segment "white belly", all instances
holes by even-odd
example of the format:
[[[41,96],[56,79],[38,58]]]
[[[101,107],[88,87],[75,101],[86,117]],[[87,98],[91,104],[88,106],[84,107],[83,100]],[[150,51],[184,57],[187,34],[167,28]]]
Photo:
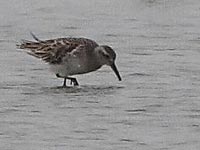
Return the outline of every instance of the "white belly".
[[[68,76],[73,75],[80,74],[85,72],[85,67],[82,63],[82,66],[79,62],[78,64],[78,61],[74,61],[70,63],[66,63],[60,64],[50,65],[50,70],[56,74],[59,74],[61,76]]]

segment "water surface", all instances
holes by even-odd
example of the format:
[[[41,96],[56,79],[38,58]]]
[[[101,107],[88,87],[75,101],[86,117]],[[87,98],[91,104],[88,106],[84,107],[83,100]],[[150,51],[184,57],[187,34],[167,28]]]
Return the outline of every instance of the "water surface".
[[[200,52],[200,20],[199,16],[200,8],[200,2],[196,0],[189,1],[185,0],[124,0],[97,1],[87,0],[82,1],[74,0],[60,0],[59,2],[51,0],[35,1],[16,0],[0,1],[0,72],[0,150],[36,150],[40,149],[57,150],[113,150],[135,150],[198,150],[200,146],[200,75]],[[54,74],[48,71],[48,65],[28,55],[22,51],[16,49],[15,45],[22,39],[31,40],[30,31],[34,32],[41,39],[71,36],[92,38],[100,44],[106,44],[112,46],[117,54],[117,65],[124,81],[119,82],[109,67],[103,67],[100,71],[77,77],[81,86],[75,87],[61,88],[62,80],[56,78]]]

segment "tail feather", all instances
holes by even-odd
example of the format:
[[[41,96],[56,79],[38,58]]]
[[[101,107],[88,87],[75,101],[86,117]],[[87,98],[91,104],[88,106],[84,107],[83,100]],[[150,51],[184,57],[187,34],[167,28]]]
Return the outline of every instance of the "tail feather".
[[[46,54],[46,52],[44,50],[46,46],[43,42],[38,42],[40,41],[35,42],[26,40],[21,40],[21,43],[19,44],[17,44],[17,48],[19,49],[23,49],[26,50],[27,54],[31,55],[37,58],[43,58]]]
[[[41,42],[41,40],[35,36],[31,31],[30,33],[33,38],[34,39],[39,42]]]
[[[43,60],[47,62],[50,62],[51,58],[54,57],[55,54],[51,52],[51,46],[47,44],[46,44],[43,42],[36,42],[24,40],[22,40],[20,45],[19,43],[17,46],[19,49],[23,49],[26,50],[27,54],[28,54],[35,57]]]
[[[27,51],[27,55],[28,54],[37,58],[42,58],[31,51]]]
[[[35,42],[24,40],[22,40],[21,44],[17,44],[17,47],[20,49],[36,49],[40,47],[41,45],[41,43]]]
[[[37,38],[33,33],[31,33],[32,37],[36,40],[35,41],[21,40],[21,43],[19,44],[17,44],[17,48],[20,49],[24,49],[27,53],[28,54],[33,56],[37,58],[39,58],[45,61],[45,62],[52,63],[59,63],[61,61],[61,57],[65,55],[65,51],[62,52],[64,46],[64,49],[66,49],[66,46],[61,44],[55,40],[50,40],[42,41]],[[57,54],[61,55],[61,56],[57,56],[59,55]],[[61,51],[62,53],[59,52]],[[67,46],[69,46],[68,44]]]
[[[34,39],[38,42],[35,42],[27,40],[21,40],[21,44],[17,44],[17,46],[16,44],[17,48],[22,49],[37,49],[43,45],[41,40],[35,36],[31,31],[30,33],[33,38]]]

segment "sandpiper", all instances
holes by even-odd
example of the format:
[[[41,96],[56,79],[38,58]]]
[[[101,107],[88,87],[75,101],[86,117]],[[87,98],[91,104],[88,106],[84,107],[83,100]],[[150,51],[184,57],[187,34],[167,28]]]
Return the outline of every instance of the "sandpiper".
[[[36,57],[41,59],[46,62],[50,65],[50,69],[55,73],[58,78],[64,78],[63,86],[66,87],[66,81],[67,79],[71,81],[75,87],[79,85],[76,79],[70,76],[87,73],[100,69],[104,65],[110,66],[115,73],[119,80],[121,82],[121,77],[117,68],[115,64],[116,54],[112,48],[106,45],[98,45],[95,41],[85,38],[61,38],[46,40],[41,40],[36,37],[32,32],[31,34],[35,41],[31,41],[23,40],[21,44],[17,45],[19,49],[26,49],[28,54]]]

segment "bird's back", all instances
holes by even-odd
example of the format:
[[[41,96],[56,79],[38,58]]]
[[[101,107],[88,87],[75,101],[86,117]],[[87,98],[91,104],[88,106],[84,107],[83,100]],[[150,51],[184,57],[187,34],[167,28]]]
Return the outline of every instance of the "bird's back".
[[[94,41],[86,38],[56,38],[58,39],[53,39],[41,41],[36,41],[36,42],[24,40],[22,42],[19,46],[18,44],[18,48],[28,50],[28,52],[27,53],[43,60],[51,64],[57,64],[61,63],[63,57],[67,54],[73,51],[77,51],[78,52],[84,50],[91,51],[96,47],[99,45]]]

